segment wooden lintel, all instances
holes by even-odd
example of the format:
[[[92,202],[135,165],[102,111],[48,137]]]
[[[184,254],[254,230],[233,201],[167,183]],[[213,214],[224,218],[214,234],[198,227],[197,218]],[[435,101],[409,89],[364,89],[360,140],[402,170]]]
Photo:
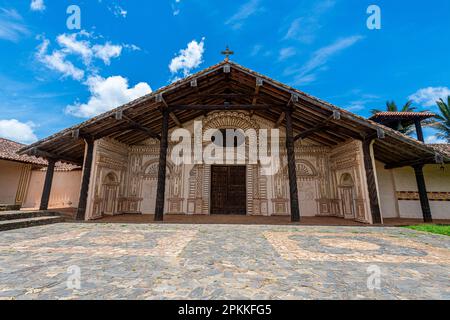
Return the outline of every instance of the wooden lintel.
[[[75,129],[70,132],[70,136],[71,138],[76,140],[83,139],[88,139],[92,138],[92,136],[86,133],[85,133],[80,129]]]
[[[47,160],[51,160],[60,161],[77,165],[81,164],[79,163],[81,162],[74,159],[71,159],[67,157],[55,154],[44,151],[37,148],[33,148],[28,151],[25,153],[29,155],[43,158]]]
[[[433,164],[436,162],[435,161],[434,157],[428,157],[430,158],[416,159],[408,161],[404,161],[400,162],[387,164],[385,165],[385,169],[389,170],[390,169],[403,168],[401,167],[413,166],[429,164]]]

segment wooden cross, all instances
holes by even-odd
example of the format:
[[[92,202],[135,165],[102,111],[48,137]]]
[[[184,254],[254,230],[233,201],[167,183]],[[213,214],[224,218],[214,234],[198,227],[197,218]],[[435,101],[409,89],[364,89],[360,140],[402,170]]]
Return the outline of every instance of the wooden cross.
[[[229,48],[229,46],[227,46],[225,51],[222,51],[221,54],[224,55],[225,55],[225,61],[229,61],[229,56],[234,54],[234,51],[231,51]]]

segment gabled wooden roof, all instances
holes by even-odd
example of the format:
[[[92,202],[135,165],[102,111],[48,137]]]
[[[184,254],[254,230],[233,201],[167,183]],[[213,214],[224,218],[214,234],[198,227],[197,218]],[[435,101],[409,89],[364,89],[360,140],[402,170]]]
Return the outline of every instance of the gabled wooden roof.
[[[394,164],[426,159],[432,162],[437,151],[418,141],[377,123],[359,116],[253,71],[233,62],[225,60],[204,70],[124,105],[46,138],[22,149],[20,154],[30,154],[51,155],[68,162],[82,164],[84,152],[84,141],[75,137],[91,136],[97,139],[105,137],[109,137],[130,145],[137,144],[149,138],[149,133],[160,134],[162,122],[161,108],[172,106],[205,105],[251,105],[271,106],[290,105],[293,109],[294,130],[297,134],[315,127],[328,120],[335,110],[340,112],[341,120],[331,122],[329,126],[310,135],[309,139],[326,146],[335,146],[351,138],[360,139],[365,136],[370,136],[382,129],[385,133],[385,139],[377,140],[374,146],[376,159],[388,164]],[[206,111],[181,109],[173,113],[168,126],[172,128],[203,115]],[[251,112],[270,121],[283,123],[282,111],[278,108],[265,108]],[[444,156],[445,161],[450,161],[449,156]],[[117,120],[117,113],[124,115]],[[147,130],[141,130],[144,126]],[[138,124],[140,129],[135,128]]]

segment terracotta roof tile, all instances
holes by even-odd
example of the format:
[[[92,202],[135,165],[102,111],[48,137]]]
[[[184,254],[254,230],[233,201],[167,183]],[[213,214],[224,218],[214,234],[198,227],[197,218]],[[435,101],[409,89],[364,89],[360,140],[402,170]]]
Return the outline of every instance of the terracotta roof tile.
[[[16,142],[0,137],[0,159],[13,161],[36,165],[37,166],[46,167],[48,163],[44,159],[26,155],[18,155],[17,152],[26,145]],[[61,171],[70,171],[80,169],[79,167],[72,165],[59,162],[56,165],[56,170]]]
[[[416,118],[425,119],[430,118],[435,116],[435,114],[428,112],[379,112],[381,113],[377,113],[371,117],[370,118],[371,120],[383,118],[406,119],[411,119]]]
[[[448,155],[449,157],[450,155],[450,144],[432,144],[428,145],[430,146],[434,149],[440,152]]]

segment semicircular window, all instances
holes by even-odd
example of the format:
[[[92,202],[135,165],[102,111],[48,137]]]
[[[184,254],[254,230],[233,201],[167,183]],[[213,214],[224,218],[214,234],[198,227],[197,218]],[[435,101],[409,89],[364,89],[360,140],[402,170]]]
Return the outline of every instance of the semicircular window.
[[[236,148],[244,144],[245,144],[245,134],[241,131],[243,130],[233,129],[218,129],[216,133],[211,138],[211,142],[213,142],[216,146],[227,147],[232,147]],[[217,139],[216,137],[221,137],[221,139]]]

